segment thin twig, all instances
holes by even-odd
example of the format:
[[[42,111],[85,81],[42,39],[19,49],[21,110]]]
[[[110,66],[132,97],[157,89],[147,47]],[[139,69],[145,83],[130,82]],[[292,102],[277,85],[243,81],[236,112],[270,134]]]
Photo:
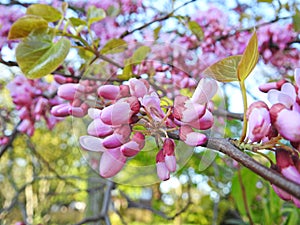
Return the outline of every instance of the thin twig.
[[[164,16],[153,20],[140,26],[141,27],[138,27],[130,31],[126,31],[122,34],[121,34],[119,38],[124,38],[124,37],[133,33],[136,31],[141,30],[147,27],[156,22],[159,22],[167,19],[173,15],[176,11],[185,6],[191,3],[196,1],[197,0],[192,0],[190,1],[189,1],[176,8],[169,13]]]
[[[238,169],[238,177],[242,193],[242,195],[244,206],[247,216],[249,220],[249,223],[252,225],[254,225],[250,212],[250,211],[247,199],[245,187],[243,182],[240,169]]]

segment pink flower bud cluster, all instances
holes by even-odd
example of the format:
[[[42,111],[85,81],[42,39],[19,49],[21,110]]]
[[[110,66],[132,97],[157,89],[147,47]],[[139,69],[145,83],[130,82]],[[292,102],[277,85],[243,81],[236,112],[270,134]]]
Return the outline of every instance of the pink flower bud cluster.
[[[53,97],[46,97],[51,95],[56,92],[56,87],[54,83],[50,84],[40,79],[36,80],[30,80],[21,75],[14,77],[14,80],[8,83],[7,87],[10,91],[13,102],[16,106],[20,120],[20,123],[17,128],[21,133],[25,133],[31,137],[34,133],[34,124],[38,121],[40,121],[42,117],[46,122],[48,129],[52,129],[59,119],[49,113],[49,109],[61,102],[57,96]]]
[[[295,79],[295,85],[292,84],[284,80],[267,84],[260,86],[260,89],[268,93],[268,99],[271,103],[273,105],[269,108],[266,103],[259,101],[260,102],[255,102],[248,108],[247,115],[249,124],[248,137],[250,141],[255,142],[266,141],[279,134],[285,139],[290,141],[293,146],[297,148],[300,146],[300,93],[299,89],[300,87],[300,70],[299,68],[295,70],[294,81]]]
[[[143,79],[131,78],[127,83],[119,85],[102,85],[97,89],[97,93],[100,99],[103,103],[102,107],[89,109],[88,114],[93,120],[89,125],[87,129],[89,135],[80,137],[80,143],[83,149],[91,151],[102,152],[99,171],[101,176],[106,177],[111,177],[117,174],[124,166],[128,157],[133,157],[141,151],[145,144],[145,136],[152,136],[156,138],[157,143],[163,143],[158,152],[156,158],[157,172],[158,176],[162,181],[170,178],[170,172],[176,172],[175,141],[168,137],[168,132],[178,131],[180,140],[191,146],[198,146],[204,144],[207,139],[205,135],[198,131],[208,129],[213,125],[213,115],[207,107],[208,102],[216,92],[217,88],[216,82],[211,79],[202,79],[199,84],[192,98],[185,97],[180,95],[175,98],[173,106],[167,106],[163,104],[158,94],[150,85],[147,80]],[[136,126],[143,127],[143,129],[135,130]]]
[[[296,150],[291,150],[292,152],[276,147],[276,158],[277,164],[275,169],[285,177],[299,184],[300,184],[300,161],[299,157],[300,145],[300,69],[297,68],[294,75],[295,84],[290,83],[285,80],[270,83],[260,86],[260,90],[268,93],[268,98],[272,105],[270,108],[262,101],[252,103],[248,109],[247,113],[247,117],[249,125],[248,134],[248,139],[252,142],[267,142],[273,137],[279,136],[289,141]],[[276,186],[272,185],[279,197],[285,200],[291,200],[296,206],[300,208],[300,200],[285,192]]]
[[[61,84],[58,88],[57,95],[61,98],[68,101],[55,106],[51,110],[52,114],[57,117],[65,117],[71,115],[75,117],[84,117],[87,113],[89,106],[85,101],[86,97],[87,96],[95,92],[96,87],[93,81],[84,80],[79,83],[77,83],[76,79],[69,78],[58,75],[53,76],[57,82]]]
[[[4,45],[7,44],[8,44],[9,47],[13,47],[11,45],[12,41],[8,41],[7,38],[11,25],[19,18],[23,16],[23,12],[17,7],[9,7],[2,5],[0,5],[0,12],[1,10],[0,19],[0,25],[1,23],[0,30],[0,51]]]
[[[299,50],[291,46],[292,42],[297,39],[298,34],[294,31],[293,24],[287,24],[283,25],[278,23],[273,23],[268,25],[260,27],[258,30],[258,41],[260,45],[259,50],[260,54],[263,56],[263,60],[267,63],[269,62],[275,66],[281,68],[293,68],[300,66],[299,60],[300,62]]]
[[[276,165],[274,169],[288,179],[300,185],[300,161],[299,157],[298,152],[294,152],[296,153],[294,154],[283,149],[279,148],[277,149],[276,150]],[[300,200],[296,198],[288,193],[277,187],[276,185],[272,184],[272,186],[277,195],[282,199],[286,201],[292,201],[299,209],[300,207]]]

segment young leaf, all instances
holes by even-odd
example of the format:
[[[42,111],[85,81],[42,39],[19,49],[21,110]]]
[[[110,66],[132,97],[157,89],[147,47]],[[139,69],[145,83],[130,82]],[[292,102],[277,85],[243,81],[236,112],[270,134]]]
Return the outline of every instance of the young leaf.
[[[44,19],[42,17],[31,15],[27,15],[25,16],[20,18],[12,25],[8,35],[8,40],[23,38],[27,37],[33,30],[40,28],[44,28],[48,27],[48,22]]]
[[[207,68],[203,71],[203,74],[209,77],[211,77],[218,81],[223,82],[227,82],[238,81],[237,70],[238,65],[242,57],[241,55],[234,55],[236,56],[231,56],[223,59],[219,61]]]
[[[127,45],[126,41],[125,41],[122,39],[112,39],[108,41],[100,51],[101,54],[112,54],[122,52],[126,49]]]
[[[255,30],[246,48],[238,65],[237,72],[238,70],[238,77],[239,81],[245,80],[250,74],[254,68],[257,63],[259,57],[258,46],[258,42],[256,33]]]
[[[83,25],[87,25],[86,21],[79,19],[80,18],[71,17],[70,19],[69,17],[69,21],[73,24],[72,25],[76,27],[79,26]]]
[[[300,11],[298,10],[296,10],[296,12],[294,16],[293,17],[293,23],[294,29],[296,32],[300,32]]]
[[[123,69],[122,74],[118,75],[118,79],[123,80],[128,80],[132,77],[133,77],[132,69],[132,65],[133,65],[131,61],[131,58],[130,58],[124,61],[124,63],[125,65]]]
[[[189,28],[192,32],[197,38],[198,40],[202,40],[204,35],[203,31],[199,24],[195,21],[189,21],[188,24]]]
[[[42,77],[54,71],[63,61],[67,55],[69,51],[70,47],[70,42],[67,38],[62,38],[54,44],[52,41],[52,34],[46,29],[40,29],[34,31],[25,39],[19,44],[16,50],[16,56],[17,62],[25,76],[31,79]]]
[[[134,64],[138,64],[146,58],[148,54],[151,51],[150,47],[146,46],[142,46],[140,47],[134,52],[132,57],[132,61]]]
[[[106,16],[106,14],[104,10],[100,8],[96,8],[95,6],[92,6],[88,8],[87,16],[88,22],[88,26],[89,26],[93,23],[97,22],[105,18]]]
[[[54,22],[60,20],[62,17],[62,15],[60,11],[49,5],[41,4],[35,4],[31,5],[27,8],[26,13],[28,15],[33,15],[41,17],[47,21],[50,22]]]

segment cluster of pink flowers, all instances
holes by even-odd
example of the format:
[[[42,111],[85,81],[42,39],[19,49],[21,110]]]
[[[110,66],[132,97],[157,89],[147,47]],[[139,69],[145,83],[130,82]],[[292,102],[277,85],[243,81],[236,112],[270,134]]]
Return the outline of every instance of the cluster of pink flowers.
[[[49,83],[42,80],[43,79],[30,80],[26,78],[22,75],[18,75],[7,86],[11,94],[11,96],[18,112],[19,117],[21,121],[17,128],[21,133],[25,133],[31,137],[34,133],[34,124],[43,117],[46,122],[48,129],[52,129],[54,126],[60,119],[54,116],[49,113],[50,108],[60,103],[62,101],[56,96],[52,96],[56,91],[56,85],[53,83]]]
[[[66,101],[53,107],[51,110],[51,114],[58,117],[65,117],[71,115],[75,117],[84,117],[87,113],[89,106],[85,101],[87,96],[95,92],[96,88],[96,83],[93,81],[83,80],[78,83],[78,79],[70,77],[66,77],[59,75],[55,75],[54,78],[59,84],[61,84],[58,88],[57,95]]]
[[[268,93],[268,99],[271,103],[273,105],[269,108],[266,103],[260,101],[258,102],[254,102],[249,108],[247,112],[247,116],[249,123],[248,139],[253,142],[268,141],[272,137],[277,136],[277,133],[287,140],[289,140],[294,147],[299,148],[300,140],[300,135],[299,131],[300,127],[300,93],[299,89],[300,85],[300,70],[299,68],[295,70],[294,80],[295,78],[295,85],[283,80],[266,84],[260,86],[260,90]]]
[[[101,176],[106,177],[111,177],[117,174],[124,166],[128,157],[133,157],[143,149],[145,142],[145,136],[155,136],[159,150],[156,157],[157,172],[158,176],[161,180],[167,180],[170,176],[170,172],[175,172],[176,168],[175,145],[174,140],[168,137],[168,132],[179,131],[180,140],[191,146],[198,146],[204,144],[208,138],[197,130],[209,129],[213,125],[212,106],[208,103],[211,97],[216,93],[217,85],[215,81],[210,79],[202,79],[199,84],[192,98],[179,95],[175,98],[173,106],[167,106],[161,103],[161,99],[157,93],[149,84],[147,80],[141,79],[131,78],[127,84],[115,85],[103,85],[98,88],[97,93],[101,103],[103,103],[101,107],[88,109],[88,114],[93,120],[88,127],[87,131],[89,135],[80,137],[80,143],[83,149],[91,151],[103,152],[100,162],[99,171]],[[133,129],[138,125],[144,128],[137,130]]]
[[[284,25],[275,23],[260,27],[258,30],[259,49],[261,56],[262,54],[264,62],[270,62],[275,66],[279,68],[294,68],[300,66],[299,62],[300,58],[298,49],[292,47],[291,43],[297,39],[298,34],[294,30],[293,24],[289,23]]]
[[[300,76],[300,69],[297,68],[294,75],[295,85],[285,80],[269,83],[260,86],[260,90],[268,93],[268,98],[272,105],[270,108],[266,103],[261,101],[252,103],[248,109],[247,113],[247,117],[249,125],[248,134],[248,139],[252,142],[266,142],[279,135],[283,138],[289,141],[294,148],[292,153],[275,146],[276,150],[276,156],[277,166],[276,170],[286,177],[298,183],[300,179],[300,163],[298,153],[300,150]],[[289,195],[288,195],[275,186],[274,189],[279,196],[286,200],[292,200],[300,208],[300,201]]]
[[[4,45],[7,44],[11,47],[10,45],[12,42],[13,41],[8,41],[7,38],[11,25],[19,18],[24,14],[17,6],[9,7],[1,5],[0,6],[0,12],[1,10],[0,18],[0,22],[1,26],[0,27],[0,51]]]

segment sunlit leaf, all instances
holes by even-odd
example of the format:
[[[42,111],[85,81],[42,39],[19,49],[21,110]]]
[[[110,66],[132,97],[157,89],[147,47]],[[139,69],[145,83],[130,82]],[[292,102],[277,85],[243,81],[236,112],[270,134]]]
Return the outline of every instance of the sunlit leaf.
[[[222,82],[227,82],[238,81],[237,70],[238,65],[242,57],[241,55],[237,55],[235,56],[231,56],[223,59],[217,62],[209,67],[203,71],[203,74],[216,80]]]
[[[142,46],[138,48],[133,54],[132,58],[132,62],[135,64],[137,64],[141,62],[146,58],[148,54],[151,50],[151,48],[147,46]]]
[[[48,27],[48,22],[44,19],[42,17],[31,15],[27,15],[25,16],[20,18],[12,25],[8,35],[8,39],[17,39],[26,37],[34,30],[40,28],[44,28]]]
[[[159,36],[159,33],[162,27],[163,26],[159,26],[153,30],[154,34],[154,39],[157,40]]]
[[[76,26],[87,25],[86,21],[79,19],[80,18],[71,17],[70,19],[69,17],[69,21],[73,24],[72,25],[76,27]]]
[[[21,69],[25,76],[31,79],[42,77],[54,71],[63,61],[67,55],[69,51],[70,47],[70,42],[67,38],[62,38],[55,43],[53,43],[52,38],[52,34],[45,29],[39,29],[30,34],[30,35],[19,44],[16,50],[16,58],[19,65]]]
[[[47,21],[50,22],[54,22],[60,20],[62,17],[62,15],[60,11],[49,5],[41,4],[32,4],[27,8],[26,13],[28,15],[33,15],[41,17]]]
[[[126,60],[125,61],[125,65],[123,69],[122,74],[118,75],[118,79],[123,80],[129,80],[132,76],[133,78],[132,67],[133,64],[132,64],[130,59]]]
[[[127,45],[126,41],[125,41],[122,39],[112,39],[108,41],[100,51],[101,54],[112,54],[122,52],[126,49]]]
[[[197,38],[198,40],[202,40],[204,35],[203,31],[199,24],[195,21],[189,21],[188,24],[189,28],[192,32]]]
[[[92,6],[88,8],[87,16],[88,22],[88,26],[90,26],[90,25],[103,19],[106,17],[106,14],[104,10],[100,8],[96,8],[95,6]]]
[[[293,17],[293,23],[294,29],[296,32],[300,32],[300,11],[298,10],[296,10],[296,12],[294,16]]]
[[[246,48],[240,61],[238,65],[237,72],[238,70],[238,78],[241,82],[241,80],[245,80],[250,74],[256,65],[259,57],[258,44],[257,36],[255,30]]]

